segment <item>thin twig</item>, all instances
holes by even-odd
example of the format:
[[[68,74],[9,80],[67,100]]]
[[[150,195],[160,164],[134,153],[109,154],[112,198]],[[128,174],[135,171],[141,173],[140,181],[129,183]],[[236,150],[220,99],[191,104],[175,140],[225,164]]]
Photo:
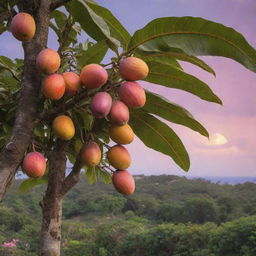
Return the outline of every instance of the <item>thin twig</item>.
[[[44,111],[39,117],[38,121],[44,120],[48,120],[60,113],[63,113],[72,108],[82,100],[87,97],[88,93],[88,91],[86,90],[82,90],[81,92],[76,95],[73,99],[68,102],[64,104],[59,105],[51,109]]]

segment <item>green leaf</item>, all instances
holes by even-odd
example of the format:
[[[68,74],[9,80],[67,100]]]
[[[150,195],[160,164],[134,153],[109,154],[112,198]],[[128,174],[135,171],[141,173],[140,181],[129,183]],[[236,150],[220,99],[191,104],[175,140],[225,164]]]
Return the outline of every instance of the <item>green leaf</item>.
[[[94,122],[93,129],[95,135],[100,139],[102,139],[107,145],[110,141],[109,134],[109,122],[105,119],[100,119],[96,118]]]
[[[19,192],[21,193],[25,193],[29,190],[36,186],[43,184],[47,184],[48,182],[48,181],[47,177],[42,177],[38,178],[29,178],[22,182],[19,187]]]
[[[103,170],[98,166],[94,166],[92,167],[87,167],[87,169],[85,171],[85,177],[88,178],[89,185],[95,183],[100,177],[104,183],[107,184],[111,183],[112,182],[112,178],[111,174],[104,170]]]
[[[193,76],[188,74],[173,67],[169,65],[164,64],[157,62],[148,62],[149,69],[149,73],[145,80],[146,81],[157,84],[167,86],[165,87],[180,89],[191,93],[195,95],[204,100],[217,103],[222,104],[221,100],[214,94],[207,84]]]
[[[117,20],[109,10],[97,4],[93,3],[92,3],[87,0],[87,3],[90,8],[106,22],[110,30],[110,32],[111,36],[118,40],[120,42],[124,49],[127,49],[128,45],[129,42],[131,37],[127,30],[123,27],[121,23]]]
[[[130,113],[130,119],[129,123],[133,129],[135,133],[141,140],[146,146],[169,156],[184,170],[186,171],[189,169],[190,163],[189,157],[187,152],[183,144],[179,138],[173,130],[164,123],[159,120],[153,116],[141,110],[137,110]]]
[[[93,184],[97,179],[96,171],[95,166],[91,166],[93,167],[88,167],[86,171],[85,170],[85,175],[88,179],[89,184]]]
[[[162,51],[157,51],[157,49],[154,49],[155,51],[145,51],[145,47],[143,51],[139,49],[136,49],[135,54],[150,56],[154,57],[155,58],[160,58],[164,60],[168,58],[166,57],[173,58],[174,58],[178,60],[188,62],[195,65],[212,74],[215,76],[216,76],[215,72],[210,66],[200,59],[194,56],[186,54],[185,52],[180,49],[176,48],[169,48],[168,50]]]
[[[50,21],[49,27],[55,32],[58,37],[62,36],[61,35],[61,32],[56,25],[51,22]]]
[[[170,65],[181,70],[183,70],[183,69],[176,59],[171,55],[167,54],[164,52],[160,53],[156,52],[140,51],[138,48],[134,56],[139,57],[137,58],[143,59],[146,63],[151,62],[159,62],[165,64]]]
[[[17,72],[16,71],[16,65],[12,60],[5,56],[0,56],[0,68],[6,69],[7,70],[11,72],[12,76],[18,77],[19,76]]]
[[[13,77],[12,73],[8,70],[2,70],[4,71],[0,71],[0,87],[2,87],[11,91],[15,91],[18,87],[18,81],[14,78]]]
[[[67,152],[66,155],[68,159],[70,162],[70,163],[74,164],[76,160],[76,156],[73,152],[71,153],[72,152]]]
[[[40,137],[45,137],[45,130],[43,125],[37,125],[39,126],[35,127],[34,131],[34,135]]]
[[[83,143],[80,137],[75,137],[69,144],[68,149],[66,153],[67,156],[69,160],[72,164],[74,164],[78,155],[83,144]],[[77,134],[77,131],[76,132]]]
[[[90,47],[86,50],[82,52],[82,54],[76,57],[78,64],[81,68],[88,64],[95,63],[97,64],[100,63],[106,54],[108,47],[105,41],[99,41],[99,42]]]
[[[135,32],[130,42],[128,51],[131,51],[138,47],[149,49],[157,49],[161,51],[169,50],[170,47],[179,48],[186,52],[188,55],[203,56],[221,56],[233,59],[256,73],[256,51],[246,40],[242,35],[233,29],[225,26],[221,24],[200,18],[190,17],[167,17],[153,20],[141,29]]]
[[[146,112],[154,114],[171,122],[183,125],[197,132],[198,132],[204,136],[209,137],[209,135],[206,129],[197,121],[193,118],[193,117],[187,110],[180,106],[170,102],[166,99],[161,96],[147,91],[146,94],[146,99],[147,97],[146,103],[143,108]]]
[[[79,23],[84,31],[92,38],[97,41],[105,40],[107,39],[108,40],[117,47],[119,46],[119,42],[110,35],[110,30],[107,24],[104,20],[103,18],[98,15],[90,8],[86,2],[87,1],[79,0],[75,0],[77,1],[72,1],[68,4],[67,5],[67,9],[72,15],[75,21]]]
[[[5,56],[0,56],[0,66],[1,66],[7,69],[14,69],[15,67],[15,63],[12,62],[12,60]]]
[[[51,19],[52,17],[55,21],[58,27],[58,28],[62,29],[66,23],[67,19],[67,18],[66,14],[59,10],[54,10],[51,14]]]
[[[110,184],[112,181],[112,177],[110,173],[99,168],[99,167],[95,167],[100,169],[99,172],[100,176],[105,184]]]

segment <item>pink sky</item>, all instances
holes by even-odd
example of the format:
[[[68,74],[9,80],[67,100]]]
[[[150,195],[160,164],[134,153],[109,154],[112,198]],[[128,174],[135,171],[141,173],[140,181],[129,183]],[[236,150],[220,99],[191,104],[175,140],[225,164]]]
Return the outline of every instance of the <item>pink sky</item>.
[[[187,93],[173,89],[169,89],[159,86],[143,83],[144,87],[157,93],[165,95],[171,101],[186,107],[207,129],[212,137],[218,132],[217,140],[224,136],[227,142],[222,145],[215,145],[200,135],[182,126],[169,124],[181,138],[188,150],[191,160],[189,175],[208,176],[256,176],[256,138],[255,134],[256,120],[256,74],[247,70],[242,66],[234,61],[218,57],[204,57],[205,61],[215,70],[217,76],[215,77],[191,65],[182,63],[186,71],[198,77],[210,85],[213,91],[223,100],[224,106],[203,101]],[[255,14],[256,10],[256,0],[250,0],[156,0],[132,0],[122,1],[118,0],[106,1],[97,1],[111,10],[131,33],[142,27],[151,20],[158,17],[175,16],[200,16],[232,27],[243,34],[250,44],[256,47],[256,34],[255,30],[256,24]],[[137,138],[128,148],[131,153],[133,161],[129,171],[135,174],[177,174],[181,175],[185,174],[170,158],[145,147]],[[10,57],[23,57],[20,44],[10,36],[9,32],[0,37],[0,55],[4,54]],[[48,47],[57,48],[55,35],[51,34]]]

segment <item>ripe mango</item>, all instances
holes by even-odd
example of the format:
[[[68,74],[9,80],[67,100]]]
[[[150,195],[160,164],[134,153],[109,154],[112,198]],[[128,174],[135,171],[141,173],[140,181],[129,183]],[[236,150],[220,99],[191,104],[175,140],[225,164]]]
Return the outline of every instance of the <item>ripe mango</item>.
[[[111,139],[118,144],[130,144],[134,139],[135,135],[131,127],[127,124],[120,126],[112,125],[109,129],[109,134]]]
[[[42,85],[42,91],[45,97],[52,100],[58,100],[64,95],[65,89],[65,82],[63,76],[59,74],[53,74],[48,76],[43,80]]]
[[[88,64],[90,65],[86,65],[81,71],[80,77],[82,84],[84,84],[86,88],[91,89],[99,88],[105,84],[107,82],[108,78],[108,74],[106,70],[101,66],[97,64]]]
[[[142,60],[138,58],[134,57],[127,57],[120,62],[119,67],[120,76],[124,79],[130,81],[141,80],[147,77],[149,70],[149,69],[146,63]]]
[[[42,154],[38,152],[31,152],[27,154],[24,159],[23,162],[22,166],[24,171],[27,175],[28,176],[32,178],[37,178],[43,176],[45,172],[46,168],[46,160]]]
[[[90,106],[90,108],[92,112],[93,115],[98,118],[102,118],[106,117],[109,113],[112,105],[112,99],[110,95],[106,92],[97,92],[92,99]]]
[[[109,162],[114,168],[119,169],[126,169],[130,166],[131,162],[131,158],[129,152],[124,146],[120,145],[114,145],[107,153],[107,158]]]
[[[135,182],[133,176],[126,170],[118,170],[113,174],[112,179],[112,181],[115,188],[119,193],[126,195],[130,195],[134,193],[135,189]]]
[[[73,95],[78,92],[81,86],[81,83],[80,78],[76,73],[72,72],[64,72],[62,75],[64,79],[65,83],[65,94],[69,95]]]
[[[65,140],[70,140],[75,134],[75,128],[73,122],[71,118],[65,115],[61,115],[57,117],[56,117],[53,122],[53,126],[52,124],[54,134],[60,139]]]
[[[124,82],[120,87],[118,91],[119,96],[122,102],[123,101],[128,107],[133,108],[139,108],[143,107],[146,102],[146,97],[144,89],[136,82]]]
[[[127,106],[122,102],[118,100],[117,100],[113,102],[112,105],[109,115],[109,119],[112,124],[121,126],[122,125],[126,124],[129,120],[129,110]]]
[[[36,26],[34,18],[29,14],[27,13],[22,12],[17,14],[13,17],[13,18],[10,25],[10,30],[15,38],[21,41],[25,42],[31,40],[34,36],[36,30]]]
[[[43,50],[37,55],[36,59],[36,63],[37,69],[41,72],[46,74],[50,74],[54,73],[58,70],[60,66],[61,60],[59,54],[54,50],[49,48]]]
[[[81,153],[81,159],[83,163],[84,164],[91,167],[94,166],[95,166],[100,163],[101,159],[101,150],[99,146],[96,142],[92,141],[91,141],[84,145],[84,146]]]

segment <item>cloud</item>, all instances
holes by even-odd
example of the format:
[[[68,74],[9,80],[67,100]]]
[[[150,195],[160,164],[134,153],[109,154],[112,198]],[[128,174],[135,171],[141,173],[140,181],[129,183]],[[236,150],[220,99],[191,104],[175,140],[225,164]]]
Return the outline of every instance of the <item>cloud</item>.
[[[213,134],[211,137],[210,135],[210,139],[207,143],[208,146],[222,145],[227,144],[228,141],[226,137],[220,133],[217,133]]]

